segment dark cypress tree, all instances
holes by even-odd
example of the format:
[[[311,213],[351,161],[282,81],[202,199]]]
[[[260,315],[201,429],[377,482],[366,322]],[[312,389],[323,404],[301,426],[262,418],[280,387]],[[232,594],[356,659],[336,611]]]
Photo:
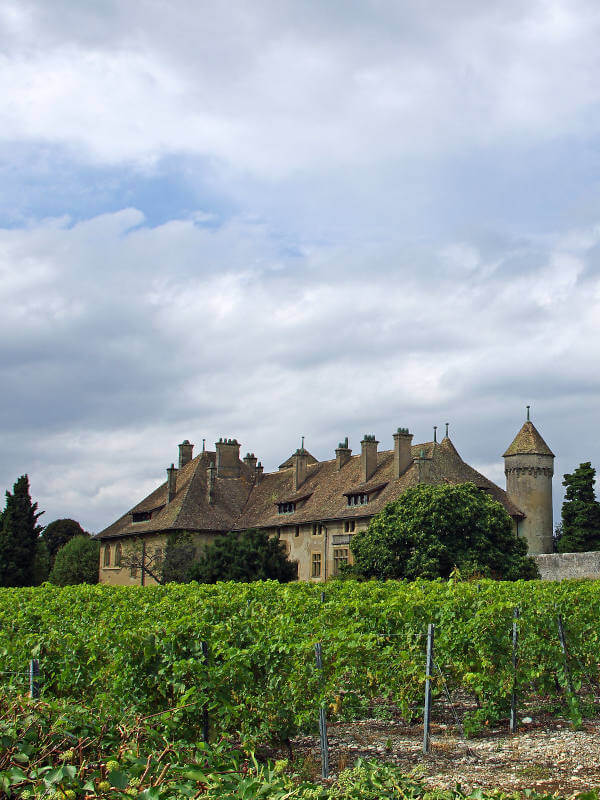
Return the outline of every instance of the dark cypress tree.
[[[37,503],[32,504],[29,489],[28,475],[20,477],[14,485],[12,494],[6,491],[6,506],[2,516],[2,524],[0,528],[0,586],[31,586],[34,582],[34,568],[37,540],[42,527],[36,523],[42,512],[37,512]]]
[[[584,462],[571,474],[565,474],[563,484],[566,488],[565,499],[562,506],[562,532],[558,540],[557,547],[558,552],[578,552],[600,550],[600,503],[596,500],[594,488],[595,480],[595,469],[591,466],[591,462]]]

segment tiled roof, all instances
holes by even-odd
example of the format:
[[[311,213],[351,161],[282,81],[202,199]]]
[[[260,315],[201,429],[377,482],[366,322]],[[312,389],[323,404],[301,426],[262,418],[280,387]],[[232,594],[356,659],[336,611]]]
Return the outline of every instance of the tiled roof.
[[[207,499],[207,468],[215,462],[215,453],[204,452],[177,472],[176,494],[171,503],[167,503],[167,486],[166,482],[126,514],[99,534],[99,538],[127,536],[169,530],[225,531],[371,516],[412,486],[422,483],[457,483],[472,482],[498,500],[513,517],[524,517],[523,513],[507,497],[506,492],[464,462],[447,436],[441,443],[428,442],[411,446],[413,462],[397,480],[393,476],[393,451],[378,451],[376,471],[366,483],[361,482],[360,455],[353,456],[339,471],[335,460],[308,463],[306,480],[295,492],[293,484],[294,469],[290,466],[264,475],[260,483],[255,484],[253,470],[240,460],[240,478],[216,478],[212,504]],[[368,505],[348,506],[347,493],[361,493],[369,495]],[[132,523],[132,514],[162,507],[149,521]],[[278,503],[296,501],[294,513],[278,514]]]
[[[524,454],[533,454],[554,456],[554,455],[537,430],[531,421],[527,420],[523,425],[511,444],[504,454],[504,457],[508,456]]]

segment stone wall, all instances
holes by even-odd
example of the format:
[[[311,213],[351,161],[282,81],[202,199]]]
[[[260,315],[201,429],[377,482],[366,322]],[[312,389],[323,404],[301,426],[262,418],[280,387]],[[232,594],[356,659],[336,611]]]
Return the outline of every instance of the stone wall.
[[[567,553],[534,555],[533,557],[537,564],[540,572],[541,578],[545,580],[560,580],[572,578],[585,578],[600,579],[600,551],[598,552],[589,552]]]

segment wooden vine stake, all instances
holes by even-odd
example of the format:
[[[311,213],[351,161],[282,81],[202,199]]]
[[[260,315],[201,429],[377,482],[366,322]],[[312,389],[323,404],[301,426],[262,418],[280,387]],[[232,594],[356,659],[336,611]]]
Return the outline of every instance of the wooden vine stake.
[[[320,742],[322,769],[322,778],[329,778],[329,752],[327,734],[326,708],[324,703],[321,703],[319,710],[319,724]],[[316,668],[322,672],[323,668],[322,663],[322,652],[321,643],[318,641],[315,645]]]
[[[208,703],[205,703],[202,710],[202,721],[203,739],[204,743],[208,744],[210,735],[209,724],[209,720]],[[204,664],[208,672],[208,645],[206,641],[201,641],[201,648]]]
[[[425,690],[424,715],[423,753],[428,755],[430,748],[430,733],[431,711],[431,677],[433,673],[434,628],[434,624],[429,624],[427,634],[426,674]]]
[[[575,693],[568,661],[568,653],[564,631],[562,616],[559,614],[557,617],[557,625],[560,643],[564,658],[564,665],[567,684],[568,689],[571,696],[574,696]]]
[[[513,616],[512,635],[512,686],[511,699],[510,722],[510,731],[513,735],[517,730],[517,675],[518,653],[518,621],[520,614],[519,609],[515,607]]]
[[[35,699],[39,698],[40,694],[39,684],[38,680],[39,674],[39,661],[36,659],[31,659],[29,663],[29,695],[31,699]]]

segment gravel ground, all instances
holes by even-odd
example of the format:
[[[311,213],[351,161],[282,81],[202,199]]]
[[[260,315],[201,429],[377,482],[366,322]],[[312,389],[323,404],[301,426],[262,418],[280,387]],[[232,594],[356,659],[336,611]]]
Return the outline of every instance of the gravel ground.
[[[331,770],[333,774],[354,763],[358,757],[381,760],[399,765],[408,772],[414,770],[433,786],[447,788],[460,784],[464,788],[534,789],[543,793],[559,793],[566,796],[592,788],[600,787],[600,718],[585,722],[582,730],[573,731],[568,721],[549,718],[528,719],[513,736],[504,729],[490,730],[475,738],[465,739],[455,726],[439,724],[432,725],[431,752],[425,757],[422,752],[422,726],[408,726],[400,722],[384,722],[377,719],[330,725],[328,731]],[[302,737],[292,742],[296,759],[300,758],[316,772],[320,769],[319,740],[315,737]]]

